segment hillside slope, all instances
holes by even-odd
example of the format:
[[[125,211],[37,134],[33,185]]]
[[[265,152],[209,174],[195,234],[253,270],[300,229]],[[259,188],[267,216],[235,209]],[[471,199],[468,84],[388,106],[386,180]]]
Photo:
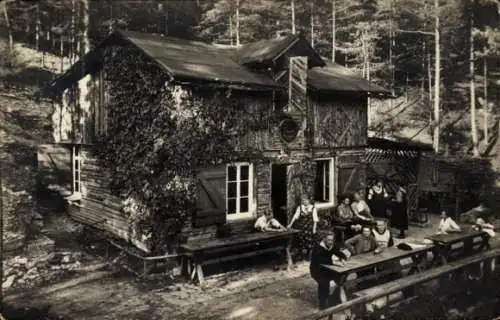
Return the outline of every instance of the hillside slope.
[[[24,235],[29,224],[36,215],[35,203],[36,195],[36,151],[40,144],[50,142],[52,138],[50,119],[51,107],[49,103],[35,100],[33,94],[43,85],[58,74],[61,58],[46,54],[42,66],[41,61],[42,54],[20,44],[15,44],[15,54],[9,58],[6,49],[5,43],[0,42],[0,52],[2,56],[0,68],[0,158],[2,162],[2,186],[4,193],[4,228],[7,241],[11,238],[18,238]]]

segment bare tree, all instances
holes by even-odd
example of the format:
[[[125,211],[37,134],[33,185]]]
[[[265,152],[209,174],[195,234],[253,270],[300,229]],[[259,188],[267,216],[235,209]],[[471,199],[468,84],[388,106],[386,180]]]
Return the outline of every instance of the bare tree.
[[[469,1],[472,5],[469,11],[469,21],[470,25],[469,30],[469,70],[470,106],[471,133],[473,148],[473,154],[475,157],[479,156],[478,141],[477,129],[476,116],[476,108],[475,67],[475,59],[474,32],[474,0]]]
[[[236,25],[235,29],[236,37],[236,46],[239,46],[240,44],[240,32],[239,28],[240,24],[240,19],[239,15],[240,11],[240,0],[236,0]]]
[[[12,53],[14,50],[14,44],[12,31],[12,27],[8,12],[8,8],[7,5],[12,1],[7,1],[7,0],[3,2],[3,12],[6,25],[8,34],[9,44],[9,49]]]
[[[336,58],[336,0],[332,0],[332,62],[335,62]]]
[[[441,81],[440,76],[441,63],[440,34],[440,11],[439,0],[434,0],[435,18],[435,26],[434,30],[435,42],[435,55],[434,90],[434,104],[433,139],[433,144],[434,150],[437,154],[439,152],[440,124],[440,85]]]
[[[291,11],[292,29],[292,34],[296,34],[296,29],[295,12],[295,1],[293,0],[291,0]]]

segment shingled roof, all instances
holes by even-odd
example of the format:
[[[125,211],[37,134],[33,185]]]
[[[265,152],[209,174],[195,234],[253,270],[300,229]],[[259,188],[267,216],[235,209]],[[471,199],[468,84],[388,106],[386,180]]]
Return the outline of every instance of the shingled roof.
[[[129,31],[119,31],[125,38],[141,49],[152,58],[158,62],[175,78],[179,80],[187,79],[185,80],[194,79],[212,81],[236,84],[257,85],[275,87],[281,86],[270,77],[251,71],[234,60],[236,48],[216,46],[207,43],[196,41],[191,41],[177,38],[160,36]]]
[[[315,67],[310,69],[308,75],[309,87],[319,91],[342,92],[360,92],[389,93],[385,89],[373,84],[352,72],[348,69],[323,59],[314,51],[303,37],[294,35],[268,40],[264,40],[237,47],[215,45],[202,42],[137,32],[120,30],[115,32],[82,59],[71,67],[65,74],[52,82],[48,87],[48,91],[67,88],[69,84],[82,77],[82,72],[89,72],[81,67],[89,68],[101,59],[102,48],[118,41],[124,41],[135,46],[156,62],[175,80],[183,82],[192,82],[201,81],[245,88],[249,90],[276,90],[284,87],[263,72],[259,72],[246,66],[271,61],[279,57],[290,48],[300,41],[305,41],[300,49],[310,55]]]
[[[324,67],[315,67],[308,71],[308,86],[313,89],[320,91],[347,92],[366,92],[384,94],[390,94],[390,91],[363,78],[349,69],[340,65],[324,59],[326,64]]]

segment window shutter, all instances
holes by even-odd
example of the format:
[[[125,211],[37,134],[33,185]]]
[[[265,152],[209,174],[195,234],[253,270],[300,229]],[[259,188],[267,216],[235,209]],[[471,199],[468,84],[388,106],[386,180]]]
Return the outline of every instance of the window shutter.
[[[198,193],[196,207],[197,207],[192,220],[193,224],[193,227],[197,228],[220,224],[226,222],[226,169],[226,165],[221,165],[202,169],[197,176],[198,188]]]

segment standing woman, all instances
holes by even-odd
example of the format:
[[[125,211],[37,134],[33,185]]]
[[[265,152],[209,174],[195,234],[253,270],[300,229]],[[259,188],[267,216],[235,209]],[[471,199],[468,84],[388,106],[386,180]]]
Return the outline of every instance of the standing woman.
[[[314,244],[318,221],[319,221],[316,208],[307,198],[303,198],[301,204],[297,208],[294,215],[291,220],[287,227],[292,228],[295,223],[295,228],[303,231],[295,237],[297,244],[297,248],[299,251],[299,259],[308,259]]]
[[[388,198],[388,194],[384,186],[382,181],[380,179],[376,181],[376,184],[371,187],[368,192],[368,199],[370,207],[372,212],[371,212],[374,217],[382,218],[386,218],[387,202]]]
[[[407,207],[407,203],[403,189],[400,187],[397,191],[395,197],[392,201],[391,206],[392,215],[390,216],[391,226],[396,228],[400,230],[400,232],[397,238],[405,238],[405,231],[408,230],[408,220]]]

